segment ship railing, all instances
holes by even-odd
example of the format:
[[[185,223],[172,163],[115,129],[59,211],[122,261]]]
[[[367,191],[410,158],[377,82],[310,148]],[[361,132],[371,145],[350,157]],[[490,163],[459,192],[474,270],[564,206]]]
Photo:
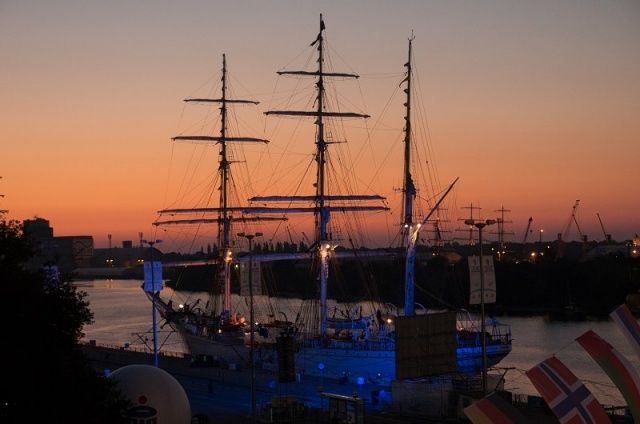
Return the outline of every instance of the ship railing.
[[[456,339],[458,347],[465,348],[482,346],[481,332],[459,331],[456,335]],[[510,330],[505,333],[493,333],[485,332],[486,344],[489,346],[511,345],[511,335]]]
[[[323,338],[306,338],[301,340],[302,346],[308,348],[322,348],[347,349],[364,350],[387,351],[391,351],[395,350],[395,341],[391,340],[342,340]]]
[[[95,340],[84,341],[84,340],[79,343],[90,348],[103,349],[117,351],[123,351],[143,353],[148,354],[153,352],[152,348],[140,345],[138,346],[127,343],[123,346],[124,345],[118,345],[98,342]],[[180,352],[164,350],[161,350],[157,352],[161,356],[182,358],[186,355],[184,352]]]
[[[548,408],[543,398],[537,395],[514,393],[510,403],[519,408]],[[631,417],[629,406],[622,406],[606,405],[602,405],[609,417]],[[618,420],[614,422],[633,422],[631,421],[622,421]]]
[[[259,418],[261,422],[297,422],[299,419],[304,417],[305,407],[304,403],[298,400],[295,395],[283,395],[281,396],[274,396],[271,401],[259,410]]]
[[[492,326],[492,331],[490,340],[492,344],[511,344],[512,339],[511,334],[511,328],[509,324],[494,323]]]

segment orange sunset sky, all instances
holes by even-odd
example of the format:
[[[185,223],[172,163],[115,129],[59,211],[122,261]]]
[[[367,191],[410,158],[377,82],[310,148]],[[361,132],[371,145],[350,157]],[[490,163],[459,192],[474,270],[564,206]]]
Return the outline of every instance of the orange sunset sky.
[[[2,147],[0,158],[0,207],[9,219],[23,220],[38,217],[49,220],[56,236],[91,235],[97,247],[107,247],[109,233],[115,247],[125,240],[137,241],[139,231],[147,238],[164,238],[152,224],[172,193],[167,181],[176,170],[176,146],[170,138],[184,131],[184,100],[219,73],[224,52],[239,97],[261,101],[257,121],[246,123],[271,141],[269,149],[276,152],[283,139],[272,139],[262,111],[270,102],[278,72],[315,39],[322,13],[334,59],[344,60],[360,78],[354,93],[375,126],[402,74],[407,57],[407,40],[413,31],[415,60],[433,151],[443,186],[460,177],[455,190],[457,214],[463,218],[465,205],[480,205],[482,218],[493,218],[501,207],[508,210],[510,241],[521,241],[529,217],[533,217],[531,242],[544,230],[544,240],[551,240],[566,227],[576,199],[581,199],[577,215],[580,230],[592,240],[605,239],[597,214],[613,239],[622,242],[640,231],[640,3],[636,0],[530,1],[330,0],[319,2],[293,0],[201,1],[151,1],[9,0],[0,2],[0,112]],[[401,183],[398,168],[387,177],[389,193]],[[402,131],[402,109],[384,125]],[[569,239],[580,238],[574,230]]]

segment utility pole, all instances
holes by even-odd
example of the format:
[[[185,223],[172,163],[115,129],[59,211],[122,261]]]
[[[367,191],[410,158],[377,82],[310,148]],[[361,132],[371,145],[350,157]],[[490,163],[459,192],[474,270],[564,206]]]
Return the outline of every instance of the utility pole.
[[[150,261],[150,278],[149,280],[145,274],[145,291],[152,293],[152,319],[153,331],[154,361],[155,367],[159,367],[158,356],[158,351],[157,342],[158,338],[156,316],[156,304],[157,292],[162,289],[162,276],[161,267],[159,267],[158,275],[155,274],[154,249],[154,245],[163,241],[161,240],[149,241],[145,240],[141,240],[141,243],[145,243],[149,244],[151,252],[150,253],[151,260]]]
[[[481,221],[470,219],[465,221],[465,224],[478,229],[479,237],[479,251],[480,273],[480,284],[481,324],[482,350],[482,397],[486,396],[487,390],[487,375],[486,334],[485,303],[485,282],[483,258],[483,228],[487,226],[495,224],[497,220],[491,220]]]
[[[8,210],[4,210],[0,209],[0,214],[8,213]],[[4,198],[5,196],[4,194],[0,194],[0,197]],[[4,177],[0,176],[0,180],[1,179]]]
[[[254,301],[252,276],[253,270],[253,256],[252,241],[254,237],[264,235],[260,232],[256,232],[255,234],[246,234],[243,232],[236,234],[240,237],[243,237],[247,239],[249,243],[249,282],[250,304],[250,359],[251,381],[251,412],[252,422],[257,422],[256,386],[255,367],[255,361],[254,357],[255,353],[255,336],[253,327],[255,322],[254,313]]]

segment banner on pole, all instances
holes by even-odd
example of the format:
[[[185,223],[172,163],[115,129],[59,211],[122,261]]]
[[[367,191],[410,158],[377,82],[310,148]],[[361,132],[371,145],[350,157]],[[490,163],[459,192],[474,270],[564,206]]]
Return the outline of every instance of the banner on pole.
[[[161,291],[163,287],[162,270],[162,266],[161,261],[153,261],[153,269],[151,261],[146,261],[143,263],[144,271],[144,292],[154,292]]]
[[[482,279],[480,261],[480,256],[468,256],[470,275],[470,304],[481,304],[481,289]],[[494,265],[492,256],[482,256],[483,263],[482,265],[484,273],[484,303],[496,303],[496,286]]]
[[[241,296],[249,296],[250,294],[249,281],[251,280],[252,291],[254,296],[262,295],[261,272],[261,264],[259,260],[251,260],[251,278],[249,275],[249,262],[242,262],[238,265],[240,265]]]

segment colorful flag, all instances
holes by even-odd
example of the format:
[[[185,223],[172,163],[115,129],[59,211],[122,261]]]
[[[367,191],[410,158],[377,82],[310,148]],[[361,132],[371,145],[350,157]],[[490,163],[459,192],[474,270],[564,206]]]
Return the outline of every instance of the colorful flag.
[[[589,423],[598,424],[611,422],[602,406],[584,384],[556,357],[550,357],[526,372],[526,374],[558,419],[561,424],[570,423],[570,424]]]
[[[528,424],[529,422],[515,407],[497,393],[494,392],[478,401],[464,408],[464,412],[473,424]]]
[[[640,378],[630,362],[611,345],[597,334],[590,330],[576,339],[580,344],[598,364],[615,384],[625,399],[635,422],[640,424]]]
[[[621,331],[632,346],[638,355],[640,355],[640,325],[626,304],[623,304],[610,314],[611,317]]]

